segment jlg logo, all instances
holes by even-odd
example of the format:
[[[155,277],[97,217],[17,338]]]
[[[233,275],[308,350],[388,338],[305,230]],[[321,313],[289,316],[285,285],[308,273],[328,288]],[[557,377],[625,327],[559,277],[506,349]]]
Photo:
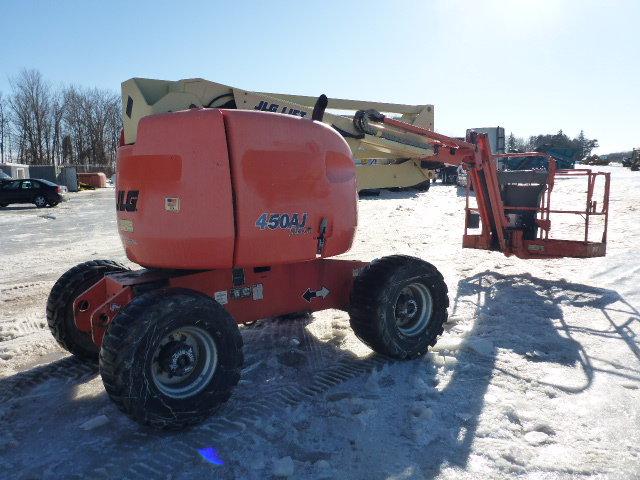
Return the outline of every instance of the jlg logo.
[[[284,106],[280,109],[279,104],[271,103],[264,101],[260,101],[258,105],[254,106],[254,110],[266,111],[271,112],[277,112],[296,116],[305,117],[307,113],[303,111],[296,109],[286,107],[288,106]]]
[[[131,191],[118,191],[116,205],[117,211],[122,211],[133,212],[137,211],[137,204],[139,196],[139,190],[133,190]]]

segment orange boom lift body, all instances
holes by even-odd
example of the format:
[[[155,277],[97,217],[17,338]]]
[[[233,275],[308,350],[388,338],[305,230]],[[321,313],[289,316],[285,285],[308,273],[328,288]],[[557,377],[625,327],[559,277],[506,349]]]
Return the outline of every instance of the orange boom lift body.
[[[136,286],[149,284],[195,289],[217,299],[239,323],[301,311],[312,311],[347,307],[353,277],[367,263],[326,258],[346,252],[351,247],[357,224],[357,202],[355,166],[347,143],[330,126],[286,115],[235,110],[200,109],[145,117],[140,121],[137,143],[119,148],[117,175],[119,232],[128,258],[148,269],[140,272],[110,275],[75,300],[76,322],[79,329],[91,334],[99,346],[111,319],[135,296]],[[324,289],[330,291],[326,296],[308,294]],[[86,308],[87,303],[98,308]]]

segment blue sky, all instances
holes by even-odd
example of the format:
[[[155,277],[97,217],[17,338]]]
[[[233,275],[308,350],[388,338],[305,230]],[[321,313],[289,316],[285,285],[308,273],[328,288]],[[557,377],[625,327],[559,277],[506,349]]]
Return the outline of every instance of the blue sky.
[[[575,136],[581,128],[600,141],[600,154],[640,146],[640,1],[543,0],[411,1],[227,1],[64,1],[0,0],[0,91],[8,92],[9,78],[23,68],[37,68],[54,84],[73,83],[117,90],[122,80],[135,76],[168,79],[201,77],[251,90],[307,94],[417,104],[434,103],[436,131],[461,136],[466,128],[500,125],[520,136],[562,130]]]

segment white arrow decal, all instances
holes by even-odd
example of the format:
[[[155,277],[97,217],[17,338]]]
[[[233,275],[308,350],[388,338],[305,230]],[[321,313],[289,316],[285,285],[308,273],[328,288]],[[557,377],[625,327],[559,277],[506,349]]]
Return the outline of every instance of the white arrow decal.
[[[330,292],[330,290],[323,286],[321,289],[316,292],[316,296],[319,297],[326,298]]]
[[[320,297],[324,299],[325,298],[330,294],[330,290],[323,286],[320,290],[316,291],[314,291],[308,288],[302,295],[302,296],[306,301],[310,303],[313,298],[317,298]]]

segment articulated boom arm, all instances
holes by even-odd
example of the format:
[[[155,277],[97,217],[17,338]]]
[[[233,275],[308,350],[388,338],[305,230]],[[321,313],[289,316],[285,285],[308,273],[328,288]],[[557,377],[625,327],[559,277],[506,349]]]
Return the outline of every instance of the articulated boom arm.
[[[371,135],[356,131],[352,121],[352,113],[359,110],[374,109],[396,115],[404,122],[434,130],[434,105],[412,105],[330,98],[327,107],[330,111],[325,113],[322,121],[336,129],[350,146],[356,163],[359,190],[423,185],[435,177],[434,165],[420,160],[433,155],[432,145],[423,137],[398,131],[393,138]],[[138,78],[126,80],[122,85],[123,119],[124,140],[127,145],[136,142],[139,119],[149,115],[196,108],[218,108],[266,111],[310,118],[317,97],[250,91],[198,78],[172,81]]]
[[[143,117],[151,114],[182,110],[195,107],[243,109],[282,113],[310,118],[317,97],[248,91],[202,79],[192,79],[173,81],[134,78],[123,83],[122,87],[124,116],[123,116],[125,143],[132,143],[136,141],[138,120]],[[354,157],[359,160],[376,159],[398,159],[421,158],[432,154],[431,146],[422,137],[399,132],[395,139],[391,140],[360,133],[355,130],[350,115],[326,112],[322,121],[332,126],[343,135],[352,150]],[[411,105],[329,98],[327,109],[345,112],[363,109],[375,109],[399,115],[403,121],[432,130],[434,123],[434,105]]]
[[[385,138],[391,138],[401,131],[427,138],[433,146],[435,155],[429,159],[453,165],[461,165],[468,171],[470,181],[467,189],[465,229],[462,247],[502,251],[506,256],[514,255],[525,258],[592,257],[605,255],[608,214],[610,174],[586,169],[558,170],[554,159],[546,153],[534,152],[492,155],[487,134],[471,132],[466,141],[451,138],[417,126],[391,119],[376,111],[358,111],[354,117],[354,124],[357,130]],[[585,210],[551,210],[550,197],[556,177],[581,177],[587,178],[587,198]],[[552,212],[579,215],[585,217],[584,240],[561,240],[548,238],[551,225],[549,216]],[[547,171],[508,171],[498,172],[497,159],[503,157],[547,157],[549,167]],[[589,242],[589,219],[594,216],[604,216],[602,237],[599,242]],[[598,177],[604,178],[603,198],[598,209],[597,202],[593,200],[594,191]],[[470,190],[469,185],[475,193],[477,207],[469,207]],[[480,228],[480,234],[470,234],[469,229]]]

